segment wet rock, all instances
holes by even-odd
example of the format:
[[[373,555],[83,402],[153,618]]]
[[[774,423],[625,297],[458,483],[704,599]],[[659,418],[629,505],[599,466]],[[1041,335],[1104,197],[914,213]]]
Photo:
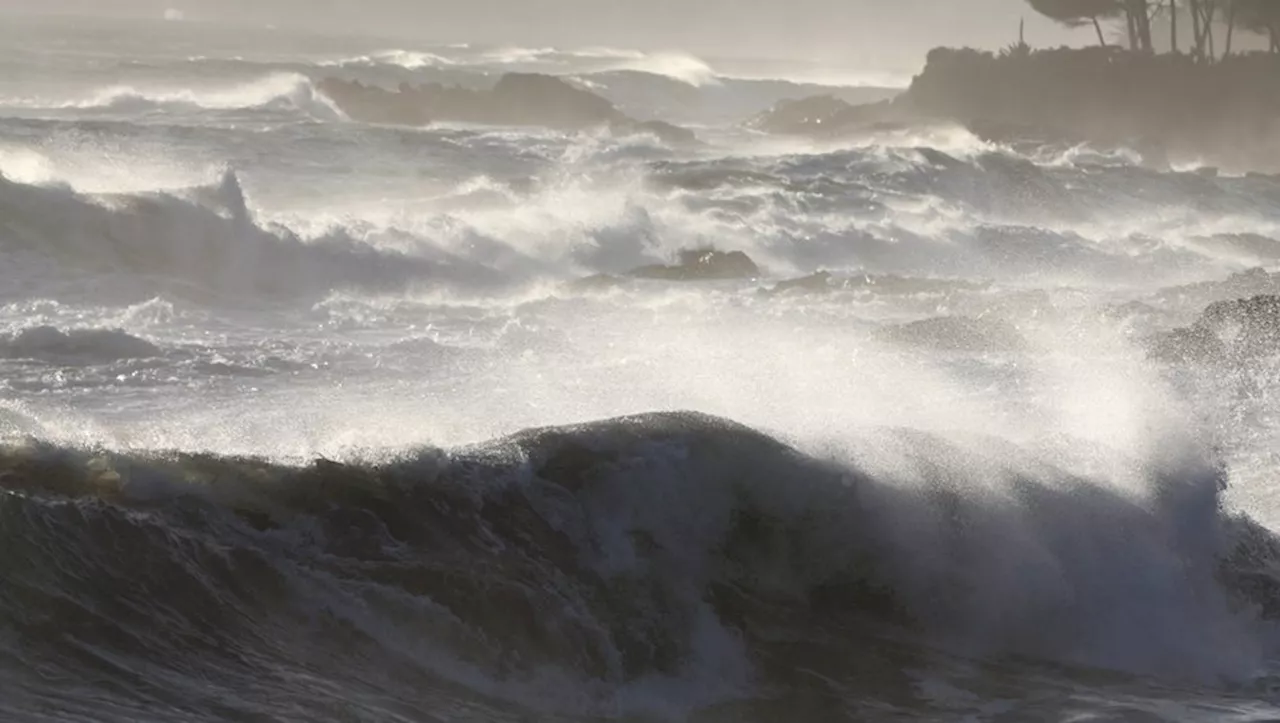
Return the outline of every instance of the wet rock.
[[[1148,341],[1148,355],[1159,360],[1170,362],[1204,362],[1224,359],[1227,353],[1227,348],[1212,330],[1197,325],[1190,327],[1176,329],[1156,335]]]
[[[552,126],[590,125],[625,119],[624,115],[607,100],[556,77],[530,73],[509,73],[502,76],[489,94],[496,112],[506,112],[520,121],[525,118]],[[478,94],[482,102],[484,94]]]
[[[749,121],[748,125],[758,130],[774,134],[801,135],[815,137],[836,135],[862,130],[884,129],[888,124],[897,125],[892,103],[888,100],[862,105],[856,105],[830,95],[823,95],[794,100],[785,100]]]
[[[1236,353],[1250,356],[1280,351],[1280,296],[1260,295],[1251,298],[1213,303],[1206,309],[1198,324],[1211,330]]]
[[[653,265],[640,267],[631,272],[630,276],[637,278],[676,281],[686,281],[740,279],[754,278],[760,276],[760,268],[744,253],[739,251],[723,252],[712,249],[700,249],[680,252],[678,263],[671,265]]]
[[[1196,361],[1203,362],[1247,361],[1261,356],[1280,353],[1280,295],[1257,295],[1249,298],[1217,302],[1208,306],[1195,323],[1188,327],[1178,328],[1154,336],[1148,342],[1149,355],[1157,359],[1174,362]]]
[[[485,125],[536,126],[560,130],[579,130],[603,127],[619,135],[648,134],[672,144],[683,144],[697,141],[692,131],[661,121],[638,121],[621,112],[608,100],[557,77],[530,73],[508,73],[500,78],[493,88],[486,90],[430,84],[415,87],[404,82],[395,90],[334,78],[323,79],[318,86],[349,118],[365,122],[407,125],[427,125],[434,122],[459,122]]]

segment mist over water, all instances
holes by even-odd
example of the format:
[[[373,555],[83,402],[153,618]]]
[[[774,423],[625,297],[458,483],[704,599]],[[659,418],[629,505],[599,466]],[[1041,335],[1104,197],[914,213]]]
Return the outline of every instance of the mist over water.
[[[1271,490],[1277,425],[1275,348],[1251,348],[1206,306],[1276,292],[1280,183],[1273,176],[1150,167],[1136,151],[1060,143],[1012,147],[946,125],[886,127],[828,143],[764,135],[742,122],[781,100],[828,93],[857,103],[887,97],[910,82],[910,65],[729,54],[606,37],[557,43],[383,41],[295,27],[233,31],[201,21],[197,7],[169,19],[21,20],[0,31],[0,555],[0,717],[15,720],[834,720],[1077,719],[1263,720],[1275,717],[1278,504]],[[695,130],[697,143],[671,143],[653,134],[446,122],[422,127],[357,121],[323,89],[332,78],[387,88],[435,82],[485,92],[506,72],[548,73],[607,99],[631,119],[672,121]],[[1228,353],[1202,353],[1206,328]]]

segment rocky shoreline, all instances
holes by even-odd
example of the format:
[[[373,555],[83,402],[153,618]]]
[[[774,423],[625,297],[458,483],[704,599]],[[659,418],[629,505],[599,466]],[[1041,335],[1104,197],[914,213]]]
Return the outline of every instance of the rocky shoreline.
[[[890,100],[858,106],[826,95],[784,102],[751,120],[752,127],[768,133],[834,139],[884,129],[931,123],[958,123],[988,141],[1090,144],[1134,149],[1152,166],[1189,161],[1245,171],[1280,171],[1280,55],[1263,53],[1236,55],[1215,63],[1198,63],[1186,55],[1148,55],[1112,48],[1063,49],[1036,51],[1025,49],[997,54],[972,49],[941,49],[930,52],[925,67],[905,92]]]

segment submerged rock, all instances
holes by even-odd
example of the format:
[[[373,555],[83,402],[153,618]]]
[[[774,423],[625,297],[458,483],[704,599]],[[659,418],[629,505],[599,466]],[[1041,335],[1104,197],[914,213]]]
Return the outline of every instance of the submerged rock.
[[[680,253],[678,263],[671,265],[652,265],[640,267],[632,271],[629,275],[636,278],[682,281],[738,279],[754,278],[760,275],[760,268],[742,251],[723,252],[712,249],[686,250]]]

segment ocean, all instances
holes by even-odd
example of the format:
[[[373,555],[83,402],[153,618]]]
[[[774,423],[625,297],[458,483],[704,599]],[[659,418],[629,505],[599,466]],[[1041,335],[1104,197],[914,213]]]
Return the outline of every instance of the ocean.
[[[24,19],[0,27],[0,720],[9,721],[1228,721],[1280,720],[1280,495],[1280,352],[1267,299],[1280,285],[1280,177],[1196,167],[1154,168],[1126,148],[990,143],[957,126],[887,127],[823,142],[762,134],[745,121],[782,100],[821,94],[872,101],[911,80],[889,72],[615,49],[432,45],[187,23]],[[325,79],[488,88],[507,71],[550,73],[607,98],[634,119],[672,121],[696,132],[698,143],[674,145],[648,135],[441,123],[415,127],[355,122],[317,87]],[[750,257],[747,273],[629,273],[713,250]]]

